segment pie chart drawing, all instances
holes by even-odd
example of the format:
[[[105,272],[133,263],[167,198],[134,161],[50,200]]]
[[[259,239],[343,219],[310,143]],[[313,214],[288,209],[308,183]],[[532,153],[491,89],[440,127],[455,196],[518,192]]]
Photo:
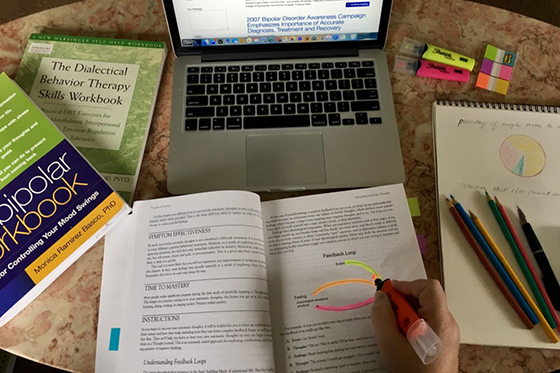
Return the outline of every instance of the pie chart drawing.
[[[505,139],[501,145],[499,150],[500,158],[504,166],[512,173],[521,177],[533,177],[541,173],[545,166],[546,162],[546,155],[541,145],[533,138],[523,135],[514,135]]]

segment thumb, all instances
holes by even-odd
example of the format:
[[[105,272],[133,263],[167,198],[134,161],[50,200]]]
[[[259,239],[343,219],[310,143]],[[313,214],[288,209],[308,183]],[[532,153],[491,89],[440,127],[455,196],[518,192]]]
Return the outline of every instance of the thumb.
[[[375,333],[379,340],[386,340],[395,336],[401,336],[393,310],[390,301],[385,293],[381,291],[377,291],[375,294],[375,300],[371,309],[371,322]]]

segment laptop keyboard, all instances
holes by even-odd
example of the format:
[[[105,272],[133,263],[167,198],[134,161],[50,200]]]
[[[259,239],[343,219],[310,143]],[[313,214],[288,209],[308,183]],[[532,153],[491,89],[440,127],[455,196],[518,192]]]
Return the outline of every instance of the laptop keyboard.
[[[258,129],[322,126],[346,126],[376,124],[382,123],[377,87],[374,62],[369,60],[362,61],[340,62],[308,63],[219,65],[187,66],[187,86],[185,131],[194,131]]]

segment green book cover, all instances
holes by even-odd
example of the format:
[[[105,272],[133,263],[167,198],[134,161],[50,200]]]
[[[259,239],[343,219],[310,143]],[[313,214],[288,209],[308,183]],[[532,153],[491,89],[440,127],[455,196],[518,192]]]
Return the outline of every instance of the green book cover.
[[[132,201],[161,78],[167,50],[164,42],[155,42],[39,34],[32,33],[15,80],[29,96],[58,127],[70,141],[120,194],[125,200]]]

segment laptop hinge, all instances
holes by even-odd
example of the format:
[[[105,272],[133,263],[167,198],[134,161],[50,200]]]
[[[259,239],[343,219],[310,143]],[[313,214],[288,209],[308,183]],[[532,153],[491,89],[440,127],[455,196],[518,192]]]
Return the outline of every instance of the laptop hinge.
[[[278,59],[314,58],[353,56],[359,56],[359,49],[355,48],[342,48],[338,49],[334,48],[333,49],[323,50],[308,50],[286,51],[247,52],[237,53],[202,53],[202,62],[229,61],[255,60]]]

